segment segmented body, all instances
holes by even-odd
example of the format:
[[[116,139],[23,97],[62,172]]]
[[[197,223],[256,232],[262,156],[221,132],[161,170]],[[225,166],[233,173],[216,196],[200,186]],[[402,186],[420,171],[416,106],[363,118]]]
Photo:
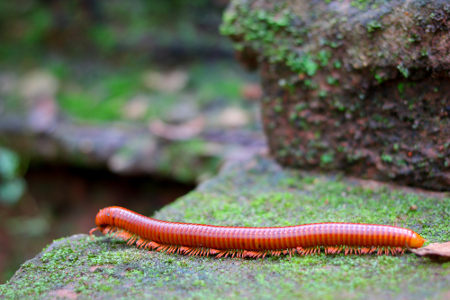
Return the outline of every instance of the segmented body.
[[[323,250],[327,253],[337,253],[342,251],[346,253],[389,253],[394,254],[403,253],[405,248],[417,248],[422,246],[425,240],[412,230],[393,226],[369,224],[349,223],[320,223],[281,227],[233,227],[171,222],[158,220],[141,215],[127,209],[119,207],[108,207],[103,209],[97,214],[96,221],[97,228],[104,233],[114,232],[115,235],[125,240],[130,244],[136,243],[140,247],[162,251],[196,255],[206,255],[252,257],[261,257],[269,254],[274,255],[298,253],[303,254],[317,253]]]

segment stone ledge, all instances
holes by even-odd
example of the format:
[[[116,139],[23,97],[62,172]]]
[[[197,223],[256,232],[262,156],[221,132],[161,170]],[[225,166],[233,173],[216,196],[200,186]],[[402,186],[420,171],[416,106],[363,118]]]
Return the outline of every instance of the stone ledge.
[[[346,256],[342,255],[268,258],[263,260],[217,259],[202,257],[189,257],[139,250],[107,237],[91,238],[83,234],[57,240],[36,257],[23,264],[10,281],[0,287],[0,297],[11,298],[35,298],[64,297],[74,299],[124,297],[155,298],[186,298],[206,299],[217,298],[303,298],[308,299],[347,298],[395,298],[420,299],[427,298],[444,299],[450,290],[448,285],[450,275],[447,268],[411,254],[397,257],[383,256]],[[198,189],[156,213],[154,217],[167,220],[241,226],[273,226],[328,221],[343,221],[392,224],[408,227],[420,233],[431,242],[449,241],[449,194],[399,189],[380,184],[355,182],[338,175],[327,176],[284,170],[271,160],[259,157],[243,163],[227,165],[218,176],[202,184]]]

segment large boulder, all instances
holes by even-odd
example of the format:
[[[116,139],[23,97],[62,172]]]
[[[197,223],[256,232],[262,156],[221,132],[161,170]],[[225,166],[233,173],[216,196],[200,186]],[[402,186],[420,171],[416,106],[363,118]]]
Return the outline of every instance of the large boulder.
[[[34,258],[24,263],[8,283],[0,286],[0,299],[46,299],[50,298],[85,299],[137,298],[154,299],[182,298],[195,299],[240,298],[265,299],[281,298],[312,299],[448,299],[450,275],[446,267],[409,253],[402,256],[352,255],[326,255],[270,257],[257,260],[183,256],[143,250],[109,237],[92,238],[84,234],[57,240]],[[362,222],[398,225],[413,229],[431,242],[441,242],[449,240],[448,196],[442,193],[426,193],[389,187],[372,181],[355,181],[342,178],[319,176],[281,169],[273,160],[259,158],[227,166],[216,178],[205,182],[194,191],[158,212],[155,217],[163,220],[237,226],[277,226],[326,221]]]
[[[247,66],[260,68],[265,96],[262,101],[263,120],[272,154],[283,165],[307,169],[342,170],[349,174],[382,180],[393,180],[405,184],[440,190],[450,190],[450,126],[449,122],[450,100],[450,3],[444,0],[432,1],[415,0],[409,1],[330,1],[285,0],[281,1],[257,0],[234,0],[226,12],[221,30],[233,39],[240,58]]]

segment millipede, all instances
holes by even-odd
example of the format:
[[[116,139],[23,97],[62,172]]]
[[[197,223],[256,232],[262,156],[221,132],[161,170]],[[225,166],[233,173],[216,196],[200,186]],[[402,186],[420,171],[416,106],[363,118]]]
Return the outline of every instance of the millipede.
[[[369,254],[373,253],[391,255],[403,254],[406,249],[413,248],[420,248],[426,240],[412,230],[395,226],[357,223],[318,223],[280,227],[242,227],[209,225],[164,221],[151,218],[118,206],[112,206],[101,209],[96,216],[96,227],[90,231],[91,236],[96,229],[105,234],[109,234],[125,241],[130,245],[134,244],[139,248],[195,256],[233,257],[250,258],[262,258],[268,255],[276,256],[297,254],[302,255],[317,254],[323,252],[327,254]]]

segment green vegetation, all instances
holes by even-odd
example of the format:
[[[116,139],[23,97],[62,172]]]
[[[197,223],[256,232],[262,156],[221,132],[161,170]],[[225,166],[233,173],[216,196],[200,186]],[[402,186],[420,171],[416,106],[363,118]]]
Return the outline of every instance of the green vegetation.
[[[129,72],[125,71],[114,74],[100,74],[96,79],[73,86],[69,86],[65,88],[57,95],[57,99],[63,110],[70,115],[78,119],[94,121],[109,121],[121,119],[124,106],[129,100],[143,89],[141,81],[138,72]],[[160,106],[152,106],[153,110],[147,114],[153,116],[158,115]],[[162,105],[169,101],[162,100]]]
[[[405,90],[405,86],[404,82],[400,82],[399,84],[398,82],[397,88],[400,94],[403,94]]]
[[[382,161],[389,163],[391,163],[393,160],[392,156],[388,154],[382,154],[381,157]]]
[[[384,2],[386,2],[386,0],[352,0],[351,2],[351,6],[355,7],[361,10],[366,10],[370,8],[373,9],[379,8],[377,7]]]
[[[404,77],[407,78],[409,77],[409,69],[402,64],[398,64],[400,65],[397,65],[397,68]]]
[[[331,57],[331,52],[328,50],[320,50],[317,55],[318,61],[319,59],[320,64],[322,67],[326,67],[328,64]]]
[[[426,56],[429,51],[425,48],[417,50],[400,51],[406,55],[393,54],[386,47],[378,49],[378,43],[368,48],[369,43],[366,38],[359,38],[354,29],[347,27],[347,14],[333,10],[317,3],[311,6],[310,16],[306,16],[299,12],[296,5],[277,2],[253,5],[251,1],[237,1],[224,14],[221,33],[232,38],[236,50],[258,55],[262,57],[263,61],[280,66],[284,65],[293,73],[291,77],[285,76],[286,83],[285,87],[294,93],[299,81],[314,80],[315,78],[305,78],[305,76],[313,77],[318,76],[319,78],[332,69],[341,69],[343,62],[337,59],[338,56],[350,66],[358,69],[372,64],[384,66],[388,60],[398,64],[398,69],[406,79],[409,75],[408,65],[412,65],[408,58],[408,51],[415,54],[419,50],[418,55]],[[371,19],[361,18],[361,24],[352,24],[351,26],[364,26],[370,39],[378,32],[384,35],[387,26],[400,30],[396,42],[400,49],[407,49],[412,42],[420,42],[421,36],[409,29],[413,25],[400,18],[398,26],[390,23],[383,24],[383,15],[377,14]],[[389,3],[384,0],[356,0],[351,2],[351,6],[362,10],[375,9],[382,4],[389,8]],[[342,26],[336,34],[327,34],[327,29],[322,32],[316,28],[323,25],[319,20],[328,19],[330,24]],[[386,71],[383,66],[374,76],[378,82],[382,83],[390,79],[388,74],[383,75],[382,71]],[[348,50],[342,51],[343,46]],[[354,21],[359,22],[357,17]],[[404,31],[405,35],[399,34]],[[396,27],[405,28],[401,30]],[[347,54],[342,57],[343,52]]]
[[[61,3],[57,9],[42,1],[31,0],[25,5],[10,3],[0,3],[0,39],[0,64],[4,73],[19,83],[32,70],[46,72],[56,80],[57,90],[55,97],[64,114],[78,120],[100,123],[123,120],[126,103],[135,98],[140,98],[146,107],[144,114],[135,121],[146,121],[157,118],[164,118],[171,109],[187,95],[203,108],[214,105],[221,101],[239,105],[243,104],[241,92],[245,76],[241,70],[231,68],[228,57],[223,64],[216,61],[212,66],[208,60],[204,66],[197,59],[200,48],[206,51],[217,51],[219,56],[230,50],[231,46],[226,37],[219,36],[212,28],[220,24],[223,4],[200,1],[193,3],[177,0],[167,2],[138,0],[125,5],[120,1],[111,1],[106,4],[99,2],[86,6],[72,1]],[[178,60],[192,62],[177,65],[187,75],[187,84],[174,91],[158,90],[148,86],[142,78],[148,71],[164,74],[173,63]],[[25,110],[20,85],[11,92],[2,96],[8,109]],[[184,52],[179,56],[171,52],[174,48]],[[274,22],[283,27],[284,18]],[[185,51],[188,57],[183,57]]]
[[[305,54],[301,56],[298,56],[292,53],[291,54],[287,56],[286,65],[290,67],[293,71],[301,73],[305,73],[309,76],[311,76],[315,75],[316,71],[317,71],[319,66],[318,65],[310,54]]]
[[[242,90],[245,84],[250,81],[250,77],[234,65],[231,68],[229,63],[219,62],[207,65],[203,64],[186,65],[182,70],[174,71],[180,73],[179,77],[184,76],[187,83],[174,83],[180,86],[173,88],[164,86],[160,89],[153,87],[145,77],[150,73],[156,74],[166,82],[172,80],[172,73],[158,72],[158,68],[144,68],[136,66],[110,68],[104,65],[97,67],[92,67],[90,74],[80,74],[76,71],[77,67],[68,62],[54,61],[46,61],[41,70],[59,82],[59,88],[55,98],[63,113],[77,120],[95,123],[103,123],[130,119],[127,115],[127,105],[134,100],[140,102],[139,117],[130,120],[140,122],[155,119],[166,119],[169,113],[174,110],[181,99],[189,98],[200,111],[208,107],[229,105],[243,107],[248,104],[242,97]],[[18,89],[5,96],[5,102],[9,109],[18,111],[24,108],[16,103],[24,103]],[[26,77],[27,73],[18,75]]]
[[[245,42],[250,44],[257,49],[261,49],[265,56],[269,57],[272,62],[277,62],[286,61],[289,51],[288,47],[284,43],[287,37],[293,36],[296,40],[301,40],[301,36],[293,33],[286,32],[285,29],[291,22],[291,14],[289,10],[278,7],[274,7],[274,13],[269,13],[264,10],[254,10],[249,7],[240,5],[237,12],[225,11],[223,21],[220,30],[223,35],[235,36],[242,35]]]
[[[367,30],[370,34],[371,33],[382,28],[382,24],[378,21],[376,20],[372,20],[368,22],[367,26]]]
[[[386,81],[387,79],[383,73],[376,73],[375,72],[374,77],[379,84],[380,84]]]
[[[337,79],[332,76],[327,76],[326,80],[329,85],[337,85],[339,84],[338,79]]]
[[[358,8],[362,10],[367,8],[367,7],[370,2],[370,0],[353,0],[351,3],[351,5]]]
[[[36,0],[29,0],[26,5],[14,3],[0,3],[0,18],[2,22],[0,29],[0,36],[3,42],[0,46],[0,61],[7,61],[13,59],[29,62],[58,48],[66,55],[97,55],[102,59],[106,57],[117,57],[126,48],[136,56],[137,51],[128,47],[139,44],[138,48],[144,45],[150,36],[155,43],[162,45],[169,45],[173,43],[198,44],[208,45],[214,43],[224,47],[228,47],[224,39],[217,36],[215,32],[202,30],[198,24],[219,24],[221,15],[221,5],[204,1],[187,2],[178,0],[168,1],[148,1],[136,0],[126,6],[120,1],[110,1],[106,4],[97,2],[87,5],[69,1],[60,4],[57,9],[47,3]]]
[[[14,152],[6,148],[0,146],[0,204],[6,204],[11,205],[16,203],[22,196],[25,191],[26,184],[22,177],[22,172],[20,167],[20,163],[19,156]]]
[[[272,63],[285,63],[292,71],[310,76],[314,76],[320,67],[325,67],[331,57],[331,52],[326,49],[320,50],[316,56],[311,53],[299,53],[291,48],[291,40],[295,40],[295,45],[301,45],[306,34],[303,30],[291,24],[300,19],[288,9],[277,4],[273,4],[271,9],[264,10],[252,9],[246,4],[242,4],[237,7],[235,12],[229,11],[225,11],[222,25],[220,29],[222,34],[232,36],[242,36],[243,41],[235,43],[238,49],[242,49],[244,45],[257,50]]]
[[[326,165],[332,162],[333,162],[334,158],[334,154],[332,153],[327,153],[322,155],[320,160],[322,165]]]
[[[164,175],[182,182],[194,182],[200,179],[205,179],[213,176],[218,171],[221,161],[221,159],[216,155],[207,155],[208,144],[204,141],[199,139],[193,139],[187,141],[175,142],[163,153],[157,162],[159,171]],[[203,178],[199,178],[200,175]]]
[[[383,256],[370,256],[319,255],[303,257],[273,257],[262,260],[220,259],[181,256],[140,250],[108,237],[90,238],[83,234],[67,239],[57,240],[38,257],[26,263],[11,281],[0,287],[0,295],[10,298],[32,296],[49,297],[56,289],[64,289],[83,297],[184,297],[200,299],[215,297],[292,297],[313,299],[364,298],[369,292],[373,297],[406,298],[439,298],[449,289],[445,279],[450,275],[448,266],[432,263],[428,260],[409,254],[397,257]],[[430,242],[442,242],[450,239],[448,230],[450,217],[449,196],[435,197],[390,189],[384,186],[372,187],[351,183],[340,177],[315,176],[280,170],[272,161],[262,159],[244,164],[233,166],[216,178],[207,182],[200,188],[158,212],[154,217],[166,220],[240,226],[275,226],[327,221],[343,221],[388,224],[394,224],[410,228],[420,233]],[[240,274],[239,281],[234,274]]]

